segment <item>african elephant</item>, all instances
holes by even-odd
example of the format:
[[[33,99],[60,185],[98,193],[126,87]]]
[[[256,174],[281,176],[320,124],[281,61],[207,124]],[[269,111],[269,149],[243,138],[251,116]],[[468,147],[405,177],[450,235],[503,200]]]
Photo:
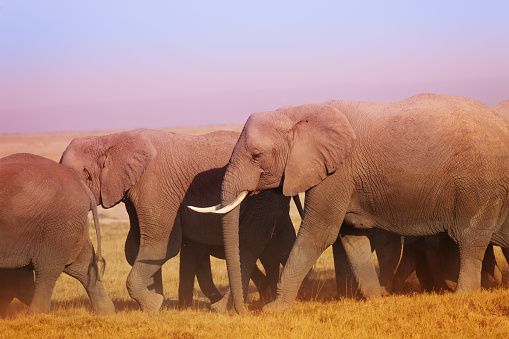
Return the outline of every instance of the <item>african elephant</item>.
[[[187,135],[155,130],[142,129],[95,137],[78,138],[73,140],[64,152],[60,161],[65,166],[75,169],[94,194],[96,201],[105,208],[109,208],[123,201],[130,219],[130,227],[125,246],[126,259],[132,266],[126,283],[129,294],[145,311],[157,311],[163,302],[161,266],[180,251],[183,239],[206,245],[215,246],[223,244],[221,217],[198,214],[184,207],[192,203],[199,206],[206,206],[220,199],[221,184],[230,155],[239,136],[239,132],[219,131],[200,136]],[[288,212],[290,198],[271,192],[262,192],[249,198],[242,209],[241,233],[245,235],[240,247],[244,253],[243,270],[250,276],[252,268],[260,254],[270,241],[275,222],[280,216]],[[256,211],[263,211],[261,219]]]
[[[2,295],[0,312],[4,313],[13,297],[19,297],[23,302],[30,303],[31,312],[49,312],[51,304],[51,297],[55,283],[60,274],[64,272],[77,279],[85,288],[96,312],[103,314],[114,314],[114,306],[103,286],[99,275],[98,263],[103,261],[101,254],[101,239],[95,199],[89,189],[79,179],[73,171],[51,160],[32,154],[21,153],[11,155],[0,159],[0,195],[3,199],[0,216],[0,262],[2,285],[11,291]],[[92,210],[97,235],[98,251],[96,257],[89,235],[88,212]],[[35,271],[35,279],[31,271]]]
[[[306,192],[304,217],[289,258],[280,278],[277,300],[265,306],[265,310],[282,309],[291,305],[304,276],[322,252],[336,240],[343,221],[352,222],[358,229],[375,227],[404,236],[425,235],[446,232],[460,247],[460,268],[457,291],[480,288],[482,258],[490,240],[508,215],[509,126],[490,108],[472,99],[436,94],[421,94],[399,102],[385,103],[338,101],[333,100],[318,104],[285,107],[277,111],[251,114],[231,155],[223,182],[219,213],[229,212],[222,219],[228,270],[236,311],[246,313],[242,292],[246,278],[241,276],[238,253],[235,249],[238,241],[238,211],[234,203],[248,192],[281,187],[284,194],[290,196],[302,191]],[[363,245],[356,251],[363,254],[371,249]],[[357,254],[347,252],[350,259]]]

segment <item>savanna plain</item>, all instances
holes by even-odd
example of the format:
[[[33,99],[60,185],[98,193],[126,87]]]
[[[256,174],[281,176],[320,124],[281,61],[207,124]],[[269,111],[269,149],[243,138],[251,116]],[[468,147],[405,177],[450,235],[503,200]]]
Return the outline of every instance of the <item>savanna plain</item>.
[[[154,314],[143,313],[128,294],[124,283],[130,268],[124,257],[124,243],[129,227],[128,218],[122,203],[111,209],[100,209],[103,254],[107,262],[103,280],[117,311],[113,316],[98,316],[91,313],[90,303],[83,287],[74,279],[63,274],[58,279],[52,298],[52,310],[50,314],[28,315],[26,306],[15,299],[10,305],[8,318],[0,319],[0,338],[44,337],[71,337],[102,338],[114,337],[139,338],[345,338],[507,338],[509,334],[509,292],[507,284],[509,276],[509,268],[498,247],[495,252],[505,280],[502,286],[474,292],[433,294],[422,294],[414,274],[405,284],[405,293],[368,301],[349,299],[337,299],[336,293],[332,252],[330,248],[324,252],[310,273],[310,284],[301,289],[298,300],[291,309],[280,313],[262,313],[256,289],[251,284],[247,301],[252,314],[246,316],[240,316],[234,313],[218,314],[209,311],[208,302],[195,282],[194,305],[190,309],[182,311],[177,309],[179,256],[169,260],[163,267],[164,299],[162,310]],[[63,133],[20,135],[0,135],[0,158],[19,151],[42,155],[58,162],[63,151],[72,139],[79,136],[108,134],[112,132],[91,132],[87,133]],[[212,258],[212,270],[216,284],[223,293],[228,286],[227,269],[224,261]],[[240,131],[243,126],[222,126],[170,130],[179,133],[202,134],[218,129],[231,129]],[[300,218],[292,202],[291,213],[296,231],[300,224]],[[90,233],[92,241],[96,243],[95,230],[91,222]]]

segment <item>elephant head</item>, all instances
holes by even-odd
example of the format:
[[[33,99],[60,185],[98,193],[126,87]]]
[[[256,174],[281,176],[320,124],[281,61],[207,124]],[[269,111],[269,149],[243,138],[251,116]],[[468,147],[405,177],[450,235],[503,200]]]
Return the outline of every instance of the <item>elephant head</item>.
[[[73,139],[64,152],[60,160],[61,164],[77,171],[80,177],[92,191],[98,204],[100,204],[105,208],[109,208],[120,202],[128,190],[139,180],[151,161],[158,153],[149,139],[137,130],[95,137],[86,137]]]
[[[285,196],[293,196],[318,184],[327,176],[337,170],[346,159],[355,141],[355,134],[346,117],[334,107],[324,104],[312,104],[299,106],[287,106],[276,111],[257,113],[252,114],[247,121],[231,156],[222,185],[221,209],[217,210],[218,206],[214,207],[215,213],[230,212],[223,217],[223,232],[228,272],[236,310],[240,313],[246,312],[243,299],[242,284],[246,284],[244,276],[241,278],[240,268],[238,226],[239,222],[239,203],[249,192],[275,188],[281,188]],[[210,209],[203,209],[202,212],[210,212]]]

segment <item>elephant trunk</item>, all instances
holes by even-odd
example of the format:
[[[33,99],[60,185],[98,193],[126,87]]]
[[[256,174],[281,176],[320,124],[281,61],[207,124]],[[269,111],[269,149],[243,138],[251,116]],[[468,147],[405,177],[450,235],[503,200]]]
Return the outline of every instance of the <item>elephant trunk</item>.
[[[244,295],[242,282],[240,256],[239,241],[239,228],[240,206],[236,206],[230,213],[223,215],[223,236],[228,275],[235,308],[239,314],[243,314],[247,313],[244,303]],[[223,207],[229,203],[238,195],[234,192],[227,192],[223,191],[222,198]]]

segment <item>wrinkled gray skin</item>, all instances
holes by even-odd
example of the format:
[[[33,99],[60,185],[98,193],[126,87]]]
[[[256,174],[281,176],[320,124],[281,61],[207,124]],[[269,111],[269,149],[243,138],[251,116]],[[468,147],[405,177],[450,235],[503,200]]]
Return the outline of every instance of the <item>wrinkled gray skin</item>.
[[[0,296],[0,313],[4,314],[13,297],[17,297],[25,303],[30,304],[30,312],[49,312],[51,304],[51,297],[55,283],[60,274],[64,272],[76,278],[85,288],[95,311],[101,314],[114,314],[114,306],[102,284],[97,263],[102,260],[100,247],[101,242],[96,203],[92,193],[79,179],[74,172],[51,160],[35,155],[22,153],[8,156],[0,159],[0,194],[2,201],[0,216],[0,266],[1,286],[8,288]],[[96,257],[89,235],[88,213],[92,209],[98,240],[98,253]]]
[[[394,276],[394,292],[401,292],[403,289],[403,284],[410,274],[415,270],[423,291],[430,291],[453,290],[456,288],[459,271],[459,252],[456,244],[448,236],[441,236],[439,237],[406,237],[402,256],[400,264]],[[492,277],[499,286],[502,282],[502,274],[496,262],[493,249],[493,244],[490,244],[487,249],[483,260],[482,271],[482,278],[483,286],[488,284],[488,274]],[[493,111],[500,115],[504,120],[509,121],[509,99],[492,106]],[[508,248],[502,248],[503,255],[507,258],[509,254]]]
[[[404,236],[429,235],[446,232],[460,247],[460,269],[457,291],[480,289],[482,260],[490,239],[507,217],[508,209],[509,128],[505,122],[488,107],[472,99],[434,94],[421,94],[399,102],[385,103],[330,101],[322,104],[287,107],[277,111],[251,114],[233,151],[223,183],[221,202],[224,207],[243,191],[254,191],[282,187],[284,195],[291,196],[306,190],[304,217],[289,258],[279,282],[277,300],[263,307],[266,310],[284,309],[292,304],[303,278],[322,252],[336,240],[343,221],[361,228],[375,227]],[[245,277],[241,276],[238,251],[238,208],[223,217],[223,229],[228,270],[236,311],[246,313],[242,290],[247,286]],[[370,243],[352,246],[358,253],[348,257],[368,257]]]
[[[220,200],[221,184],[228,160],[240,133],[229,131],[219,131],[200,136],[187,135],[161,131],[143,129],[95,137],[78,138],[72,141],[63,154],[60,161],[63,165],[75,169],[93,193],[97,202],[107,209],[123,201],[130,218],[130,229],[125,246],[126,259],[132,266],[126,283],[129,294],[145,311],[157,311],[161,306],[163,299],[161,267],[166,261],[179,253],[183,238],[199,243],[212,246],[222,245],[221,216],[200,214],[188,209],[187,205],[208,206]],[[244,252],[242,270],[249,276],[254,265],[270,238],[270,234],[265,233],[268,224],[259,223],[258,215],[243,207],[246,246],[241,239],[241,247]],[[289,198],[272,192],[263,192],[247,199],[245,206],[254,205],[254,210],[263,210],[265,219],[272,227],[281,214],[288,214]]]

